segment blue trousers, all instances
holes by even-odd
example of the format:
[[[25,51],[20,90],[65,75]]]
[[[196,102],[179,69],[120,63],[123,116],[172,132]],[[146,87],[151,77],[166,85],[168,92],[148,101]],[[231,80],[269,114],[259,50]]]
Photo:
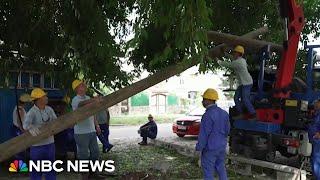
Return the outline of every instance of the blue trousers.
[[[41,160],[50,160],[51,162],[55,161],[55,147],[54,143],[49,144],[40,146],[32,146],[30,149],[30,159],[34,161]],[[30,173],[30,179],[33,180],[40,180],[42,179],[42,175],[44,175],[46,180],[55,180],[56,178],[56,174],[54,170],[50,171],[52,172],[43,172],[45,173],[40,172],[36,172],[34,171]]]
[[[204,180],[214,180],[214,175],[215,171],[218,175],[219,177],[219,180],[227,180],[227,174],[225,166],[225,158],[226,154],[225,149],[224,149],[217,151],[207,150],[203,150],[201,156],[201,165],[203,172],[204,176]]]
[[[68,133],[68,130],[64,130],[54,136],[56,148],[56,153],[58,156],[59,158],[60,156],[65,157],[67,153],[68,138],[67,140]]]
[[[100,141],[103,145],[103,150],[105,150],[112,146],[109,142],[109,128],[107,124],[99,124],[101,131],[102,131],[100,135],[98,135],[98,137]]]
[[[27,151],[27,150],[20,152],[16,154],[15,153],[15,158],[18,160],[24,160],[26,159]],[[14,125],[12,127],[12,136],[15,137],[16,137],[22,134],[22,132],[19,128]]]
[[[319,140],[315,142],[313,142],[312,159],[312,165],[313,175],[317,178],[315,179],[320,180],[320,142]]]
[[[74,134],[75,142],[76,140],[77,150],[77,158],[80,160],[98,160],[99,158],[99,149],[97,141],[96,133],[94,132],[90,133],[84,134]]]
[[[250,114],[255,114],[255,110],[250,100],[250,94],[252,86],[252,84],[250,85],[242,85],[238,87],[235,93],[234,100],[236,108],[239,113],[242,113],[242,105],[244,105],[247,109]]]
[[[74,152],[76,153],[77,152],[76,141],[75,143],[74,133],[74,129],[72,128],[68,128],[67,131],[68,132],[67,135],[67,148],[66,148],[68,152]]]
[[[148,136],[150,139],[155,139],[156,137],[147,129],[141,129],[140,135],[143,139],[144,142],[148,142],[147,141]]]

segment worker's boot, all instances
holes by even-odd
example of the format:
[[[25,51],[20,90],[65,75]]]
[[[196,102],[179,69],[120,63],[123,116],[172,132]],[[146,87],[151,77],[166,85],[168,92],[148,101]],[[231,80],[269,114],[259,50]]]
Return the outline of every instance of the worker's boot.
[[[143,141],[137,144],[141,145],[147,145],[147,142],[145,141]]]
[[[109,148],[107,148],[107,152],[109,152],[113,147],[114,146],[110,144]]]

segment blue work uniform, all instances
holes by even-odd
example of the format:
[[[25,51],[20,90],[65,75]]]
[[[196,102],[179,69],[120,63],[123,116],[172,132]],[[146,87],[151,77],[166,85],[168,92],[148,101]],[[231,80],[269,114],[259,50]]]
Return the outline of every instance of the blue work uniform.
[[[35,104],[29,111],[27,114],[25,119],[23,123],[23,127],[26,131],[34,127],[40,128],[42,126],[56,119],[57,119],[57,117],[54,111],[51,107],[45,105],[45,109],[39,109]],[[37,143],[32,145],[30,149],[30,159],[34,161],[34,162],[38,160],[49,160],[53,163],[55,160],[55,151],[54,138],[55,137],[51,136],[45,139],[44,139]],[[42,175],[44,175],[46,179],[47,180],[54,180],[56,179],[56,175],[54,170],[51,170],[53,171],[41,173],[43,172],[39,172],[33,171],[30,174],[31,180],[38,180],[42,179]]]
[[[147,138],[155,139],[157,135],[157,126],[154,120],[152,120],[140,127],[141,133],[140,131],[140,135],[143,139],[143,142],[147,142]],[[148,128],[145,128],[146,127]]]
[[[250,99],[250,94],[253,83],[253,80],[248,70],[246,60],[242,57],[238,57],[237,59],[230,62],[217,62],[222,66],[232,68],[236,76],[236,78],[238,82],[238,88],[237,88],[234,96],[234,100],[236,108],[238,112],[238,113],[242,113],[242,108],[243,104],[246,107],[250,114],[254,114],[256,113],[254,107],[251,102]]]
[[[314,122],[310,125],[308,131],[309,139],[312,144],[312,165],[313,175],[317,178],[315,179],[320,180],[320,139],[314,138],[314,135],[318,132],[320,132],[320,111],[318,111],[315,116],[314,118]]]
[[[109,121],[110,115],[108,111],[102,111],[98,113],[96,117],[99,124],[101,130],[101,134],[98,135],[98,137],[100,141],[103,145],[103,152],[105,152],[105,151],[113,146],[109,141]]]
[[[203,170],[204,178],[206,180],[214,180],[214,172],[217,172],[220,180],[227,180],[227,174],[225,166],[225,158],[226,154],[227,138],[230,131],[230,126],[229,117],[228,113],[220,108],[215,104],[211,104],[213,105],[208,106],[201,120],[200,131],[198,138],[198,141],[196,145],[196,151],[201,151],[201,165]]]

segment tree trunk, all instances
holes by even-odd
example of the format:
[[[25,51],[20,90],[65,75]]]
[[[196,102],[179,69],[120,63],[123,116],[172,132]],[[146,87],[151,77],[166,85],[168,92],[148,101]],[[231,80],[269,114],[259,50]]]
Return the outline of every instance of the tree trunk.
[[[277,44],[265,41],[258,40],[252,39],[248,37],[232,35],[231,34],[221,33],[213,31],[209,31],[208,34],[208,39],[215,43],[223,43],[229,45],[235,46],[236,45],[241,45],[245,47],[246,49],[250,49],[252,51],[257,51],[264,47],[268,45],[270,45],[270,50],[274,52],[282,52],[283,48],[282,46]]]
[[[189,63],[179,64],[167,67],[160,71],[153,74],[146,78],[134,83],[131,85],[114,92],[102,98],[102,101],[89,104],[83,107],[78,108],[77,110],[61,116],[56,120],[41,128],[41,133],[37,136],[33,137],[29,132],[27,132],[17,137],[11,139],[1,144],[0,145],[0,162],[1,162],[9,158],[15,154],[24,150],[43,139],[60,132],[67,128],[71,127],[78,122],[83,120],[99,112],[100,111],[112,106],[136,94],[169,78],[180,73],[193,66],[198,64],[198,62],[194,60]],[[267,32],[267,28],[262,28],[251,32],[243,36],[247,38],[254,38],[261,34]],[[226,45],[222,44],[213,48],[210,52],[209,56],[213,58],[218,57],[221,53],[220,48]],[[213,36],[210,35],[210,41]]]

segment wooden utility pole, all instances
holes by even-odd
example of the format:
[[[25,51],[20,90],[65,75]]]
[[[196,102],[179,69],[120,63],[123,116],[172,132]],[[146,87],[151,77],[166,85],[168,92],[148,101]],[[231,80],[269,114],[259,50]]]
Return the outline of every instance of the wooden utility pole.
[[[283,48],[282,46],[277,44],[265,41],[257,40],[250,38],[242,36],[242,37],[234,35],[223,33],[221,33],[213,31],[209,31],[208,34],[208,39],[217,44],[222,43],[233,46],[237,45],[241,45],[248,49],[255,51],[257,51],[264,47],[268,45],[270,45],[270,50],[274,52],[282,52]]]
[[[66,114],[59,117],[54,121],[49,123],[45,126],[40,128],[41,132],[38,136],[33,137],[29,132],[27,132],[17,137],[11,139],[1,144],[0,145],[0,162],[1,162],[9,158],[15,154],[22,151],[45,138],[58,133],[62,131],[67,128],[71,127],[78,122],[83,120],[91,116],[128,98],[175,75],[179,74],[191,67],[198,64],[198,60],[194,60],[189,63],[178,64],[176,65],[170,66],[153,74],[146,78],[134,83],[131,85],[114,92],[102,98],[102,101],[92,103],[77,109],[77,110]],[[254,38],[259,35],[267,32],[267,28],[264,27],[244,35],[243,37],[250,38]],[[226,46],[223,44],[218,46],[211,49],[209,55],[212,59],[221,55],[220,47]],[[208,39],[211,40],[212,36]]]

